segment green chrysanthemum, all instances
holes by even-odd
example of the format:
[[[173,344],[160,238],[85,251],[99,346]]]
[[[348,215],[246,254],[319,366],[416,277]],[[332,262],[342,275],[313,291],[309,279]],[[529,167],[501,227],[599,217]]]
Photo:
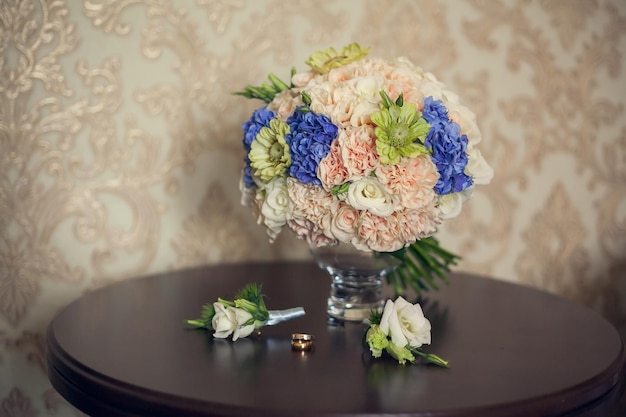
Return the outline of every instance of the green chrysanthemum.
[[[338,53],[334,48],[330,47],[323,51],[317,51],[304,62],[311,67],[315,71],[321,74],[325,74],[333,68],[337,68],[358,60],[366,56],[369,52],[371,48],[363,48],[357,43],[352,43],[343,48]]]
[[[424,140],[430,129],[430,125],[424,120],[414,104],[410,103],[402,103],[402,96],[394,104],[385,93],[381,92],[384,101],[383,109],[372,113],[371,120],[375,124],[376,148],[382,164],[397,164],[402,156],[413,157],[430,153],[424,145]]]
[[[255,139],[251,144],[251,149],[248,156],[251,162],[250,166],[254,170],[254,174],[259,177],[262,181],[268,182],[273,178],[281,175],[288,169],[291,164],[291,158],[288,145],[285,140],[285,135],[290,132],[289,126],[284,122],[275,118],[270,121],[269,127],[264,127],[260,130]]]

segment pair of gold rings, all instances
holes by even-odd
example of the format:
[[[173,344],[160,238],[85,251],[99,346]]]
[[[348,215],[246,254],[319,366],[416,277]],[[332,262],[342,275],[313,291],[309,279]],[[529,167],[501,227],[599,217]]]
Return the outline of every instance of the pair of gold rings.
[[[310,351],[313,347],[315,336],[310,334],[302,333],[294,333],[292,335],[291,342],[292,350],[301,352],[306,351]]]

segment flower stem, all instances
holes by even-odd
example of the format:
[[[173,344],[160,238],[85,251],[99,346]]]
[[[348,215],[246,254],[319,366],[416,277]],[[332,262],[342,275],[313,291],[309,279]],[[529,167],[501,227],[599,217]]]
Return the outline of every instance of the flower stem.
[[[422,357],[431,363],[439,366],[448,368],[449,366],[449,361],[447,361],[434,354],[428,354],[414,348],[415,349],[410,349],[412,353]]]
[[[436,281],[439,280],[448,285],[448,281],[446,273],[450,271],[451,266],[456,264],[460,257],[453,253],[442,248],[434,237],[428,237],[415,242],[408,247],[404,248],[391,254],[401,260],[402,264],[393,272],[386,276],[387,282],[393,285],[396,294],[401,294],[409,287],[419,295],[421,292],[430,288],[437,290],[440,289]]]

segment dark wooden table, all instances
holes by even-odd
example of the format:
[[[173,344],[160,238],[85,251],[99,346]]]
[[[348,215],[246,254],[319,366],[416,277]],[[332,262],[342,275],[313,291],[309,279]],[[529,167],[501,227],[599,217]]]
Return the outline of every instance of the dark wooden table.
[[[82,411],[93,416],[276,416],[404,416],[471,417],[602,416],[615,406],[624,388],[625,347],[617,331],[597,313],[567,300],[526,287],[466,274],[451,274],[451,285],[428,295],[421,303],[433,326],[432,344],[424,349],[451,361],[449,369],[426,365],[401,366],[392,360],[372,360],[363,344],[363,324],[328,325],[325,308],[330,279],[311,262],[210,266],[128,280],[89,293],[62,310],[49,325],[47,336],[49,379],[62,396]],[[246,282],[262,283],[269,309],[304,306],[306,316],[272,327],[264,327],[261,335],[234,342],[214,339],[203,330],[191,330],[183,321],[198,317],[201,305],[222,296],[230,297]],[[316,334],[315,350],[306,354],[291,351],[290,338],[294,331]]]

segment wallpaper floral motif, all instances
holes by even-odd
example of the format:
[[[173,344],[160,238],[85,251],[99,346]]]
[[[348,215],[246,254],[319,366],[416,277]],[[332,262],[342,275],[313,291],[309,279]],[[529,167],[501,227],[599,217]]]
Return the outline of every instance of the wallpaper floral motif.
[[[1,0],[0,5],[0,417],[81,416],[54,391],[45,377],[44,336],[47,324],[56,312],[88,290],[139,275],[209,263],[308,257],[306,246],[285,233],[272,245],[239,200],[238,182],[242,163],[241,124],[258,104],[230,94],[246,85],[262,82],[269,71],[285,78],[291,65],[303,70],[305,59],[315,50],[356,41],[372,48],[373,54],[390,58],[403,54],[448,84],[477,115],[483,136],[482,152],[497,172],[492,184],[479,190],[459,218],[446,224],[439,235],[444,244],[464,256],[459,268],[545,289],[595,308],[626,335],[626,3],[620,0],[460,0],[453,3],[440,0],[255,0]]]

